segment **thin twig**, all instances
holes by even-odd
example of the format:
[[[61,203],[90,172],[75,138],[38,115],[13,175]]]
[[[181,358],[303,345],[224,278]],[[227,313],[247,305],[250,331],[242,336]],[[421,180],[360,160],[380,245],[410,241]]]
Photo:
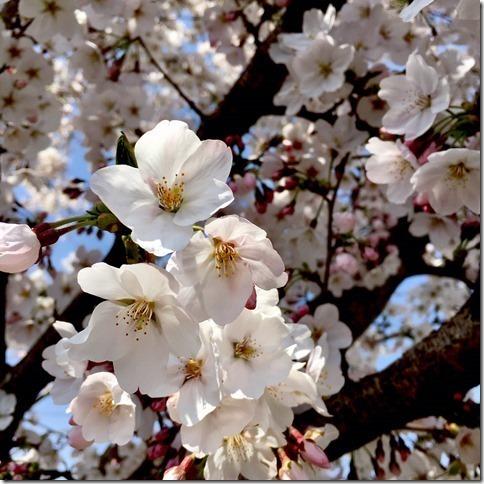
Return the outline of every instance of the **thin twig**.
[[[322,283],[325,293],[328,289],[328,284],[329,280],[331,263],[334,251],[333,240],[333,221],[334,209],[337,199],[338,191],[342,181],[346,164],[349,158],[349,153],[343,157],[343,158],[335,170],[338,170],[336,184],[334,188],[333,196],[328,200],[328,211],[327,244],[327,253],[324,277]],[[329,176],[331,177],[332,166],[331,165]]]
[[[206,116],[201,110],[182,90],[178,85],[165,70],[157,61],[141,37],[138,37],[135,39],[143,49],[148,57],[150,61],[163,76],[166,80],[177,92],[186,102],[189,106],[202,120],[206,118]]]

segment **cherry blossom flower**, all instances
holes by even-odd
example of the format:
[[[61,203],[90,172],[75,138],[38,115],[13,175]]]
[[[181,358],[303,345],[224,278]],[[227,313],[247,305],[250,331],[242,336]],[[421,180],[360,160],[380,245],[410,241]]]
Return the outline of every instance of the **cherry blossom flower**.
[[[152,392],[159,396],[169,396],[178,392],[174,405],[177,414],[182,424],[191,426],[197,423],[216,408],[221,399],[219,368],[214,356],[215,350],[212,340],[213,322],[207,321],[200,324],[200,338],[195,334],[186,334],[183,346],[173,349],[162,378],[160,378]]]
[[[409,228],[409,232],[416,237],[428,236],[432,244],[440,251],[450,258],[454,250],[459,243],[461,230],[459,224],[450,218],[440,216],[436,214],[424,213],[422,212],[415,215]]]
[[[98,263],[89,268],[82,269],[78,275],[78,281],[83,291],[108,300],[101,303],[95,308],[85,329],[70,339],[69,356],[75,359],[86,359],[99,362],[111,360],[114,364],[114,371],[124,389],[133,393],[139,388],[140,392],[159,397],[153,393],[164,378],[164,371],[168,356],[169,348],[175,350],[183,348],[186,334],[195,331],[196,325],[192,320],[178,305],[176,298],[178,287],[176,280],[166,271],[145,263],[126,265],[116,268],[103,263]]]
[[[196,222],[206,219],[218,210],[230,204],[233,199],[232,191],[225,183],[231,168],[232,158],[231,151],[222,141],[214,140],[200,141],[194,132],[183,122],[165,120],[143,135],[135,145],[135,152],[138,168],[123,165],[111,166],[97,171],[91,178],[91,188],[120,220],[125,225],[132,230],[132,239],[146,250],[160,256],[182,249],[188,242],[192,234],[192,225]],[[119,191],[123,191],[123,197],[119,197]]]
[[[235,215],[217,218],[207,224],[204,229],[207,236],[200,232],[194,235],[185,249],[173,255],[167,268],[183,285],[194,287],[195,294],[202,304],[207,315],[220,324],[230,323],[240,314],[253,290],[254,286],[267,290],[283,286],[287,280],[282,259],[273,248],[266,236],[266,232],[247,220]]]
[[[70,404],[67,411],[72,414],[75,423],[82,428],[82,436],[86,441],[103,442],[112,442],[122,446],[131,440],[135,427],[135,405],[129,394],[120,387],[115,376],[111,373],[105,372],[99,372],[88,376],[81,386],[79,394]]]
[[[383,141],[373,136],[366,145],[366,149],[373,155],[366,161],[365,168],[368,179],[374,183],[387,185],[386,193],[389,200],[394,203],[398,204],[405,203],[409,196],[413,194],[414,188],[410,181],[418,166],[417,160],[413,154],[404,144],[397,140],[397,142]]]
[[[419,168],[411,178],[413,184],[416,191],[426,193],[430,204],[435,211],[442,215],[450,215],[465,206],[476,213],[480,213],[480,152],[476,150],[471,150],[464,148],[452,148],[447,150],[431,154],[427,163]]]
[[[414,53],[409,56],[406,66],[406,74],[391,76],[382,80],[380,86],[379,97],[389,103],[389,111],[383,116],[383,126],[391,133],[404,135],[409,139],[414,139],[426,132],[432,125],[437,115],[448,107],[450,100],[449,87],[446,77],[440,77],[436,70],[425,62],[422,56]]]
[[[29,226],[22,224],[15,224],[0,222],[0,271],[10,273],[14,273],[21,272],[27,269],[35,263],[39,257],[40,249],[41,245],[36,235]]]
[[[282,340],[287,336],[288,331],[280,317],[265,317],[255,311],[243,310],[240,316],[234,321],[221,329],[221,338],[217,342],[220,354],[220,364],[223,369],[223,385],[226,391],[235,398],[258,398],[263,394],[265,387],[276,384],[284,380],[288,375],[292,365],[291,359],[281,345]]]
[[[51,393],[54,403],[59,404],[65,404],[70,402],[78,393],[83,380],[84,372],[86,371],[88,362],[73,360],[69,355],[69,350],[71,346],[69,339],[78,333],[71,323],[60,321],[56,321],[53,326],[62,338],[54,345],[48,347],[43,351],[42,356],[44,359],[42,366],[49,374],[55,377],[55,381]]]
[[[293,62],[294,71],[299,81],[301,92],[308,97],[317,97],[326,92],[334,92],[344,84],[344,74],[353,59],[354,49],[351,45],[335,45],[333,38],[329,36],[324,37],[314,40],[308,48],[298,54],[295,58]]]
[[[331,350],[338,350],[346,348],[352,343],[352,335],[350,330],[347,325],[339,321],[339,312],[337,306],[327,303],[317,307],[313,316],[307,315],[300,319],[299,323],[304,324],[310,328],[311,332],[311,336],[316,345],[325,336],[325,340]]]
[[[276,457],[271,447],[278,447],[280,443],[272,436],[264,433],[260,427],[253,426],[245,429],[242,432],[226,437],[222,446],[213,454],[209,455],[204,471],[204,478],[208,480],[237,480],[240,474],[245,478],[251,480],[271,480],[276,476],[277,472]]]
[[[462,427],[456,437],[456,441],[459,452],[459,455],[462,461],[466,464],[479,464],[481,459],[480,432],[480,428],[471,429],[464,427]]]

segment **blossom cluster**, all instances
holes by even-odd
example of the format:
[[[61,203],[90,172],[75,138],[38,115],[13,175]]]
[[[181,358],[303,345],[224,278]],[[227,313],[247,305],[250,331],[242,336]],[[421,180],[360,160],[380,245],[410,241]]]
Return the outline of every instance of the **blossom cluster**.
[[[480,270],[480,63],[478,0],[351,0],[312,8],[296,0],[79,0],[0,0],[0,292],[6,284],[5,332],[7,365],[0,364],[0,440],[13,438],[9,463],[0,462],[0,478],[33,478],[64,467],[57,449],[68,443],[75,451],[69,476],[78,479],[126,479],[149,462],[149,477],[225,479],[430,478],[479,476],[479,432],[434,415],[394,430],[330,463],[332,442],[349,429],[335,427],[331,406],[348,385],[380,370],[453,317],[469,297]],[[59,432],[44,427],[34,410],[25,414],[10,368],[22,358],[21,367],[34,353],[52,382],[31,402],[35,406],[48,393],[71,430]],[[246,89],[262,91],[273,82],[267,106],[237,106],[238,95]],[[451,397],[465,408],[472,395],[456,394]],[[262,79],[267,68],[279,80]]]

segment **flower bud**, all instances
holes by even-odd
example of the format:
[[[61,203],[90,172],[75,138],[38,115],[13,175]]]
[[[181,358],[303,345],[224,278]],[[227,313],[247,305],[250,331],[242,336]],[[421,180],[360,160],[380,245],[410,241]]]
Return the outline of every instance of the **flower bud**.
[[[23,272],[35,263],[39,257],[41,245],[35,233],[31,228],[24,224],[12,224],[0,222],[0,272],[13,273]]]
[[[303,447],[300,453],[304,460],[318,467],[322,468],[327,469],[331,467],[329,460],[325,452],[315,443],[309,440],[303,440]]]
[[[194,463],[194,458],[193,454],[185,457],[181,463],[166,470],[163,476],[163,480],[185,480],[187,477],[187,475],[192,468]]]

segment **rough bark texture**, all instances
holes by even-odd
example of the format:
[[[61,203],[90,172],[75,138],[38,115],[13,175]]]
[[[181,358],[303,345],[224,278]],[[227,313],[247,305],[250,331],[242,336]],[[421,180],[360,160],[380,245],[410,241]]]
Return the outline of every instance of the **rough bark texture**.
[[[340,437],[329,446],[328,455],[333,459],[360,447],[381,435],[403,427],[410,421],[427,416],[442,416],[446,418],[471,427],[479,425],[479,407],[471,404],[465,405],[456,396],[461,396],[480,382],[480,309],[479,290],[476,290],[466,304],[453,318],[408,351],[396,362],[380,373],[368,376],[355,383],[347,383],[341,392],[327,401],[328,410],[334,417],[329,420],[340,430]],[[314,425],[318,418],[313,414],[309,420]]]

